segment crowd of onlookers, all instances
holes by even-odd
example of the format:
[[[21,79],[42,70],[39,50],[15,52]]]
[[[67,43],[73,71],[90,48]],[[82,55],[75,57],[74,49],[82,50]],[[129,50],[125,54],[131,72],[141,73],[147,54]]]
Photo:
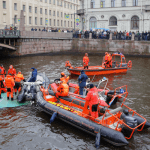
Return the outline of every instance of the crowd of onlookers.
[[[4,29],[5,30],[17,30],[17,27],[16,26],[12,26],[8,27],[7,24]]]

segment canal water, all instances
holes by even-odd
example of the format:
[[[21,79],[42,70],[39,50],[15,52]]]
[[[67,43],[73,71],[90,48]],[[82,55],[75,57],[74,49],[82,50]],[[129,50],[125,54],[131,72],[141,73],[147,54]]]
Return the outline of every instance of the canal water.
[[[56,119],[51,125],[49,122],[50,116],[42,111],[36,106],[31,105],[14,108],[8,108],[0,109],[0,149],[7,150],[9,149],[14,150],[68,150],[72,149],[75,150],[94,150],[95,139],[96,138],[71,126],[61,121]],[[111,89],[124,85],[128,85],[128,98],[131,99],[126,101],[126,105],[137,111],[137,112],[143,116],[148,120],[150,120],[150,58],[128,57],[126,59],[127,61],[132,60],[133,66],[126,74],[110,75],[105,76],[109,79],[108,86]],[[0,60],[0,64],[3,64],[7,71],[11,64],[16,68],[17,72],[21,71],[27,79],[31,70],[30,68],[33,67],[37,68],[38,72],[45,72],[52,82],[55,78],[59,78],[62,71],[69,75],[69,74],[65,68],[65,61],[69,60],[73,66],[77,66],[82,65],[82,60],[83,56],[65,55],[59,55],[55,56],[38,56],[15,58],[8,58]],[[124,147],[118,148],[111,145],[101,140],[100,150],[109,150],[113,149],[120,150],[150,150],[150,128],[141,132],[138,132],[134,134],[133,138],[129,140],[129,145]],[[90,65],[100,65],[102,61],[102,56],[89,56],[90,60]],[[94,77],[94,82],[97,82],[104,76]],[[73,77],[70,81],[77,83],[77,78]]]

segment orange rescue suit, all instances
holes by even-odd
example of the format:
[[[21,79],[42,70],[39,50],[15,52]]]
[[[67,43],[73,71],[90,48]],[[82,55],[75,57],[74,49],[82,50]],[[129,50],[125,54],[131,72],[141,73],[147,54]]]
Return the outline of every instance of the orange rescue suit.
[[[10,94],[12,99],[13,99],[13,88],[15,85],[15,83],[13,77],[11,75],[7,75],[5,79],[5,81],[7,89],[7,97],[8,99]]]
[[[88,56],[84,56],[83,59],[83,65],[84,67],[88,66],[89,60]]]
[[[105,64],[106,68],[108,68],[112,66],[112,58],[110,54],[106,54],[108,55],[105,55]]]
[[[21,82],[20,84],[21,80],[24,80],[24,76],[20,73],[18,73],[15,77],[15,88],[14,89],[16,94],[17,90],[18,90],[19,93],[21,90]]]
[[[87,97],[85,98],[88,103],[89,103],[90,113],[93,118],[97,118],[98,116],[98,109],[96,110],[94,110],[94,107],[98,107],[98,101],[99,103],[98,94],[98,90],[95,86],[94,88],[91,88],[87,95]]]
[[[68,77],[64,76],[65,77],[61,77],[60,80],[61,81],[66,82],[64,83],[68,83],[69,79],[69,75]]]
[[[8,74],[11,74],[14,78],[16,74],[16,70],[12,67],[13,68],[8,70]]]
[[[68,96],[69,90],[69,86],[65,83],[64,82],[62,83],[61,84],[57,89],[58,93],[57,91],[56,96],[58,99],[58,96]]]
[[[0,75],[1,77],[2,75],[3,81],[6,73],[6,72],[4,68],[4,67],[1,66],[0,68],[1,70]]]
[[[2,77],[0,75],[0,99],[1,97],[1,91],[7,92],[6,91],[6,87],[5,89],[6,85],[5,82],[4,82]]]

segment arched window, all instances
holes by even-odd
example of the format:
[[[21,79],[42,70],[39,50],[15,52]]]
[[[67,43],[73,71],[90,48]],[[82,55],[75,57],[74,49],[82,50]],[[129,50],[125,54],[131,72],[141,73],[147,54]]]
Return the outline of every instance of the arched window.
[[[131,29],[139,29],[139,17],[137,16],[133,16],[131,19]]]
[[[97,21],[95,17],[91,17],[89,21],[89,25],[90,29],[93,28],[97,28]]]
[[[125,7],[126,5],[126,0],[122,0],[122,7]]]
[[[117,25],[117,18],[114,16],[112,16],[109,21],[109,25],[112,26],[113,26]]]
[[[95,0],[91,0],[91,8],[95,8]]]

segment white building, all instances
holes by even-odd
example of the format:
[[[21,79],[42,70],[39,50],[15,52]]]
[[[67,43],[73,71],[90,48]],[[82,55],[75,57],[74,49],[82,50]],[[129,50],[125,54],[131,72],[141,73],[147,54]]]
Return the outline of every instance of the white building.
[[[25,11],[24,12],[25,20],[24,19],[26,29],[37,28],[49,27],[65,29],[74,29],[74,15],[73,15],[77,10],[79,6],[79,0],[1,0],[0,3],[0,29],[4,29],[5,25],[10,26],[15,24],[15,26],[19,27],[20,15],[21,10]],[[64,18],[66,14],[70,14],[68,19]],[[79,16],[75,16],[76,19]]]
[[[146,31],[150,30],[150,0],[80,0],[80,9],[76,12],[79,12],[76,14],[80,15],[80,20],[81,20],[80,24],[80,28],[86,30],[88,30],[92,28],[107,28],[111,30],[124,31],[142,31]]]

